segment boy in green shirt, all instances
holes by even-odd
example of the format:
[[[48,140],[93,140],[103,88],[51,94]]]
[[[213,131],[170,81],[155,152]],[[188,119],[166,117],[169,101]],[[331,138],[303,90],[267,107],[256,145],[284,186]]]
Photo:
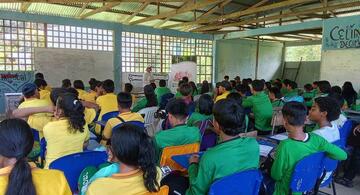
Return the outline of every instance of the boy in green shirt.
[[[162,79],[159,82],[159,88],[158,86],[155,90],[155,93],[157,97],[158,103],[162,102],[161,101],[161,97],[166,94],[171,93],[170,89],[167,87],[166,86],[166,81]]]
[[[197,126],[199,122],[204,121],[210,119],[212,119],[212,115],[213,101],[210,95],[206,94],[202,94],[204,95],[201,95],[198,101],[198,112],[193,112],[187,121],[187,125],[190,126]]]
[[[289,81],[286,85],[287,91],[286,95],[284,95],[285,99],[289,99],[293,97],[298,96],[298,94],[297,83],[293,81]]]
[[[270,89],[269,87],[269,95],[268,95],[273,107],[282,107],[284,103],[284,102],[281,100],[282,96],[280,92],[279,88],[275,87],[271,87]]]
[[[252,108],[252,112],[254,113],[255,123],[255,127],[257,131],[258,129],[258,135],[266,135],[270,133],[272,129],[271,124],[272,115],[273,111],[272,105],[269,98],[263,91],[264,87],[264,83],[262,81],[258,80],[254,80],[252,83],[252,96],[250,96],[243,100],[242,106],[245,108]]]
[[[186,192],[187,195],[202,195],[207,194],[212,183],[216,180],[238,172],[250,169],[257,169],[259,164],[259,146],[255,138],[245,137],[238,136],[239,134],[244,133],[246,128],[245,121],[245,114],[243,108],[235,101],[231,99],[224,99],[218,101],[214,106],[213,112],[214,116],[213,122],[215,131],[219,136],[222,142],[212,148],[208,149],[203,155],[200,160],[198,155],[193,155],[189,160],[190,165],[188,170],[190,186]],[[241,187],[250,187],[248,186],[238,186]]]
[[[174,128],[158,132],[155,136],[156,148],[160,158],[161,157],[161,153],[164,148],[170,146],[174,146],[190,144],[200,142],[200,130],[196,127],[190,127],[186,125],[186,121],[188,114],[188,107],[185,102],[181,99],[173,99],[168,102],[166,108],[168,115],[169,124]]]
[[[340,160],[345,160],[347,156],[346,152],[334,145],[327,142],[324,138],[312,133],[304,133],[303,129],[306,118],[307,110],[304,104],[297,102],[289,102],[284,105],[282,110],[284,121],[284,126],[288,133],[288,139],[281,141],[276,150],[275,158],[271,170],[271,176],[275,181],[275,190],[274,195],[280,195],[289,194],[289,188],[290,182],[295,165],[302,159],[307,156],[317,152],[326,152],[327,156],[333,159]]]
[[[312,105],[313,98],[315,97],[315,92],[314,94],[313,88],[311,84],[305,84],[304,87],[305,91],[302,96],[303,96],[305,103],[305,104],[307,107],[311,107]]]

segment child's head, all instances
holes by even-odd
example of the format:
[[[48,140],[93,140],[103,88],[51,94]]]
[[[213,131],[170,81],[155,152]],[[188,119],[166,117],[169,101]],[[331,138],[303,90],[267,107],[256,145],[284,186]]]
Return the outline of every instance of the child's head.
[[[311,92],[313,90],[313,86],[312,85],[308,83],[309,84],[305,84],[304,87],[305,91],[307,92]]]
[[[192,94],[193,90],[190,84],[188,83],[184,83],[180,85],[179,91],[181,95],[185,97],[193,95]]]
[[[28,83],[26,84],[25,84],[22,90],[22,93],[24,97],[28,99],[31,98],[40,98],[40,96],[37,86],[33,83]]]
[[[31,168],[27,161],[27,157],[33,148],[34,140],[30,126],[24,121],[20,119],[4,119],[0,124],[0,168],[3,168],[7,166],[13,166],[13,167],[8,177],[8,183],[5,192],[6,195],[15,194],[24,194],[35,195],[36,193],[35,187],[32,179]]]
[[[135,167],[139,167],[141,170],[143,175],[145,188],[150,192],[155,192],[159,190],[159,184],[157,181],[157,176],[156,159],[155,148],[153,140],[146,134],[144,128],[135,125],[129,124],[124,124],[119,127],[115,128],[112,132],[111,140],[111,144],[109,152],[109,158],[115,162],[119,162],[128,166]]]
[[[201,87],[200,94],[202,94],[210,92],[210,88],[209,84],[207,80],[204,80],[202,83]]]
[[[68,130],[71,132],[76,132],[78,131],[83,132],[84,130],[85,121],[84,116],[84,107],[81,102],[77,99],[77,96],[71,93],[62,93],[58,98],[56,102],[55,117],[58,118],[64,117],[68,119],[71,128]]]
[[[37,88],[42,90],[45,89],[46,85],[47,87],[47,82],[45,80],[41,79],[36,79],[35,78],[34,83],[37,87]]]
[[[39,73],[41,72],[35,74],[35,79],[43,79],[44,81],[44,77],[43,73]]]
[[[71,81],[69,79],[65,79],[63,80],[62,81],[62,88],[70,88],[71,86]]]
[[[166,87],[166,81],[163,79],[162,78],[159,82],[159,86],[162,87]]]
[[[337,86],[332,86],[331,89],[331,93],[329,94],[333,93],[340,94],[341,96],[342,93],[342,91],[341,87]]]
[[[269,98],[271,101],[275,101],[274,100],[282,98],[282,96],[279,88],[275,87],[271,87],[269,90]]]
[[[290,84],[291,80],[287,79],[285,79],[282,83],[282,88],[288,88],[286,87]]]
[[[318,81],[314,81],[312,84],[313,89],[317,89],[318,88],[318,84],[319,82]]]
[[[84,90],[85,88],[84,84],[82,80],[75,80],[73,83],[73,85],[75,89],[79,89]]]
[[[305,105],[299,102],[289,102],[285,103],[282,109],[282,113],[284,121],[284,126],[286,130],[290,131],[293,129],[290,127],[300,127],[304,126],[307,114],[307,109]]]
[[[168,114],[168,118],[171,125],[174,126],[178,124],[182,124],[185,123],[186,119],[188,116],[188,107],[184,100],[180,99],[173,99],[169,101],[166,106],[166,110]]]
[[[124,88],[124,92],[126,92],[131,93],[133,89],[133,85],[130,83],[125,83]]]
[[[198,101],[199,111],[200,114],[209,115],[213,114],[212,113],[213,105],[214,104],[213,100],[210,95],[206,94],[202,94],[204,95],[201,95]]]
[[[297,88],[298,87],[296,82],[294,81],[290,81],[286,86],[288,90],[293,90]]]
[[[222,99],[224,100],[219,100],[214,106],[213,110],[214,118],[214,127],[217,133],[221,135],[222,134],[224,134],[228,136],[236,136],[240,134],[240,133],[244,133],[246,128],[245,119],[245,114],[243,108],[235,101],[231,99]]]
[[[96,91],[96,89],[97,85],[101,82],[93,78],[91,78],[89,82],[88,81],[91,90],[94,91]]]
[[[330,97],[337,101],[338,105],[339,105],[340,109],[342,109],[345,103],[345,99],[344,98],[341,94],[332,92],[333,93],[330,93],[328,97]]]
[[[246,96],[246,93],[250,92],[250,90],[251,90],[249,86],[244,84],[240,84],[236,86],[236,90],[239,94],[240,93],[241,96]]]
[[[251,86],[252,84],[252,90],[255,92],[259,92],[263,91],[264,87],[264,82],[263,82],[260,80],[253,80]]]
[[[56,102],[58,98],[60,95],[65,93],[69,91],[68,90],[64,88],[56,88],[52,89],[52,90],[50,94],[50,98],[54,106],[55,104],[56,106]]]
[[[104,81],[103,80],[102,86],[103,90],[107,93],[113,93],[114,91],[114,82],[112,80],[108,79]]]
[[[197,91],[197,87],[195,83],[196,82],[190,81],[189,84],[190,85],[192,89],[192,93],[195,91]]]
[[[189,78],[187,76],[183,76],[185,77],[182,77],[182,81],[185,81],[183,82],[188,83],[189,82]]]
[[[342,87],[343,95],[351,97],[352,95],[356,94],[356,92],[353,87],[353,84],[351,82],[347,81],[345,82],[344,83]]]
[[[230,80],[230,82],[232,89],[235,89],[236,85],[236,81],[234,80]]]
[[[267,90],[268,88],[268,90],[272,87],[271,82],[265,82],[265,86]]]
[[[220,81],[219,88],[219,94],[221,94],[227,91],[231,91],[232,88],[230,82],[226,81],[222,81],[221,83]]]
[[[131,108],[132,104],[132,97],[130,93],[126,92],[120,92],[117,96],[117,100],[119,108],[119,110],[129,110]]]
[[[147,100],[147,102],[146,107],[150,107],[157,106],[158,102],[157,104],[157,98],[153,87],[149,84],[149,85],[144,86],[144,93],[145,97]]]
[[[324,81],[319,81],[318,83],[319,91],[322,93],[329,94],[331,91],[331,86],[329,82],[330,81],[322,80]]]
[[[229,81],[229,76],[227,75],[225,75],[224,78],[225,81]]]
[[[309,116],[310,120],[315,121],[313,122],[319,123],[323,121],[327,121],[330,122],[335,120],[339,118],[340,112],[340,107],[337,101],[334,99],[330,97],[320,97],[316,98],[314,103],[311,108],[309,112]]]
[[[235,101],[241,106],[242,104],[242,97],[239,93],[233,92],[229,94],[228,95],[226,99],[231,99]]]

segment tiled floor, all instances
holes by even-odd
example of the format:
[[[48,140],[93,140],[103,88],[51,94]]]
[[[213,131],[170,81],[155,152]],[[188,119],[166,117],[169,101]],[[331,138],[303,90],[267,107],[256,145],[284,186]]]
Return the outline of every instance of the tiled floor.
[[[335,183],[335,186],[337,195],[360,195],[360,176],[357,176],[354,180],[354,187],[352,188],[348,188],[341,185]],[[332,191],[333,193],[332,189],[328,188],[322,188],[321,191],[331,194],[333,194]]]

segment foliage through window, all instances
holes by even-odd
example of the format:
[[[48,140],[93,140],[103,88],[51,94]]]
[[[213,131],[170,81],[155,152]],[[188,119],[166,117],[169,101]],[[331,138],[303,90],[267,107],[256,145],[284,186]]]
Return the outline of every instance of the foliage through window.
[[[286,47],[285,54],[285,61],[289,62],[292,61],[300,61],[302,58],[302,61],[320,61],[321,59],[321,45],[308,45],[306,46],[292,46]]]

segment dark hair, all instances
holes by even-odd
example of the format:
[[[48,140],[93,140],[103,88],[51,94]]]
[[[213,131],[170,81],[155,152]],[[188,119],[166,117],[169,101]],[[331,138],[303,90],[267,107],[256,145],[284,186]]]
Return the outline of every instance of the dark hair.
[[[327,116],[326,117],[329,122],[333,121],[339,118],[339,116],[341,112],[340,107],[337,101],[334,99],[330,97],[319,97],[315,99],[315,102],[318,106],[321,112],[327,112]]]
[[[202,83],[201,87],[200,94],[204,94],[209,92],[210,91],[210,87],[208,81],[204,80]]]
[[[157,88],[156,83],[152,82],[150,84],[153,88],[155,90]]]
[[[162,87],[166,87],[166,81],[163,79],[162,78],[159,82],[159,86]]]
[[[106,93],[113,93],[114,91],[114,82],[112,80],[108,79],[104,81],[103,80],[102,86]]]
[[[319,82],[320,81],[315,81],[311,84],[316,85],[318,86]]]
[[[131,92],[133,89],[133,85],[130,83],[125,83],[124,88],[124,92],[126,92],[131,93]]]
[[[194,93],[198,94],[198,91],[196,85],[193,81],[190,81],[189,84],[191,86],[192,90],[192,94],[194,94]]]
[[[178,87],[179,87],[183,84],[186,83],[188,83],[182,80],[181,79],[178,83]]]
[[[242,84],[238,84],[240,85],[237,85],[235,89],[237,90],[235,91],[245,94],[248,92],[250,92],[250,87],[248,85]]]
[[[282,83],[280,82],[276,82],[273,84],[275,88],[276,87],[279,89],[283,88],[282,87]]]
[[[179,92],[180,92],[182,96],[187,96],[192,95],[192,88],[190,84],[188,83],[182,83],[184,84],[180,85]]]
[[[231,91],[232,89],[230,82],[226,81],[222,81],[221,83],[220,81],[220,86],[224,87],[226,91]]]
[[[83,81],[79,80],[75,80],[73,83],[74,88],[76,89],[80,89],[84,90],[85,88]]]
[[[233,92],[229,94],[228,95],[226,99],[231,99],[235,101],[241,106],[242,104],[242,98],[240,94],[235,92]]]
[[[182,81],[187,82],[185,83],[189,82],[189,78],[187,76],[183,76],[185,77],[182,77]]]
[[[33,135],[30,126],[26,122],[20,119],[4,119],[0,124],[0,155],[1,155],[7,158],[15,158],[16,162],[14,166],[9,175],[7,188],[6,189],[5,195],[20,195],[24,194],[31,195],[36,195],[36,190],[33,181],[32,177],[31,168],[27,160],[27,156],[31,151],[33,147],[34,141]]]
[[[328,97],[330,97],[337,101],[338,105],[339,105],[340,109],[342,108],[345,102],[345,100],[341,94],[332,92],[333,93],[330,93]]]
[[[304,87],[305,90],[309,91],[313,90],[313,89],[312,85],[308,83],[309,84],[305,84]]]
[[[236,86],[236,81],[234,80],[230,80],[230,83],[233,90]]]
[[[132,104],[132,97],[130,93],[128,92],[120,92],[117,96],[117,100],[118,104],[121,108],[126,109],[131,108]]]
[[[226,74],[224,77],[224,80],[228,80],[229,78],[228,74],[227,76]]]
[[[271,82],[265,82],[265,85],[267,89],[270,89],[272,87]]]
[[[347,81],[343,84],[342,89],[342,94],[345,99],[347,102],[349,106],[356,103],[357,95],[356,91],[355,91],[351,82]]]
[[[297,126],[303,126],[305,122],[307,114],[307,109],[305,105],[303,103],[292,101],[293,102],[289,102],[285,103],[282,109],[282,112],[283,116],[287,121],[290,125]]]
[[[184,100],[182,99],[173,99],[169,101],[166,106],[166,111],[171,114],[177,118],[182,120],[186,118],[188,115],[188,107]]]
[[[279,88],[275,87],[271,87],[269,90],[269,92],[274,94],[276,96],[274,97],[278,99],[282,98],[282,95]]]
[[[59,96],[67,92],[68,92],[68,90],[64,88],[53,88],[50,94],[50,98],[54,106],[55,104],[56,106],[56,102]]]
[[[74,133],[78,131],[83,132],[84,132],[85,119],[84,118],[84,107],[80,101],[78,99],[76,95],[67,92],[60,95],[58,98],[56,106],[63,110],[64,116],[68,118],[69,120],[70,125],[71,129],[70,132]]]
[[[260,80],[256,80],[252,81],[252,84],[251,84],[254,91],[258,92],[263,91],[264,87],[264,82],[263,82]]]
[[[334,93],[336,93],[341,95],[342,94],[342,90],[341,87],[337,86],[332,86],[331,89],[331,93],[329,94]]]
[[[220,126],[223,132],[227,135],[231,136],[235,136],[241,133],[245,132],[246,127],[245,120],[245,116],[244,109],[235,101],[231,99],[222,99],[215,103],[213,110],[214,117]]]
[[[70,87],[71,88],[67,88],[66,91],[67,92],[72,94],[76,96],[77,98],[79,96],[79,92],[74,88]]]
[[[249,85],[250,84],[248,80],[249,79],[246,79],[244,78],[241,83],[244,85]]]
[[[39,73],[41,72],[35,74],[35,79],[44,79],[44,77],[43,73]]]
[[[206,94],[202,94],[204,95],[201,95],[198,101],[199,111],[200,114],[209,115],[213,114],[212,113],[213,105],[214,104],[213,100],[210,95]]]
[[[331,86],[329,82],[330,81],[322,80],[324,81],[319,81],[318,84],[319,89],[321,93],[325,93],[327,94],[331,92]]]
[[[96,88],[98,84],[99,83],[101,82],[93,78],[91,78],[89,82],[88,82],[90,86],[90,89],[94,91]]]
[[[284,84],[286,86],[288,86],[291,82],[291,80],[287,79],[286,79],[281,83]]]
[[[150,192],[155,192],[159,190],[159,184],[157,180],[158,173],[157,175],[156,161],[155,146],[153,140],[146,134],[144,129],[138,126],[131,124],[124,124],[120,126],[115,128],[114,128],[112,133],[111,140],[111,149],[115,157],[122,163],[132,166],[139,167],[143,173],[144,187]]]
[[[290,86],[292,90],[293,89],[296,89],[298,86],[296,82],[294,81],[290,81],[287,86]]]
[[[71,87],[71,81],[69,79],[66,79],[62,80],[62,86],[63,88],[67,88]]]
[[[150,84],[145,86],[144,87],[144,91],[145,97],[147,100],[146,108],[147,107],[151,107],[156,106],[158,105],[157,98],[157,97],[154,91],[154,89]]]
[[[38,88],[45,87],[47,86],[47,82],[45,80],[41,79],[36,79],[35,78],[34,83]]]

